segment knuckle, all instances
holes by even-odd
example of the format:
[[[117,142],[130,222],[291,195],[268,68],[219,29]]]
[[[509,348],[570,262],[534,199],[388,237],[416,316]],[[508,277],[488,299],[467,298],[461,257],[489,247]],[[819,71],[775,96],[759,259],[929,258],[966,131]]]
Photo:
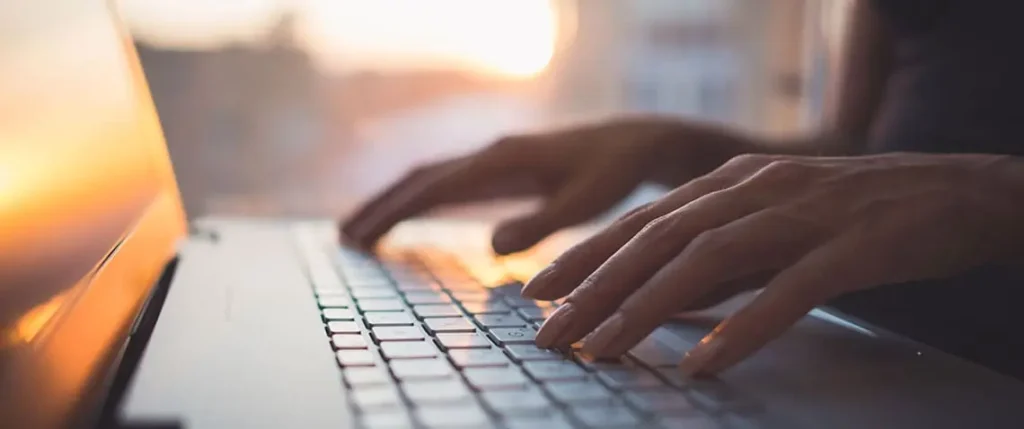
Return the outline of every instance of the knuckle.
[[[412,168],[406,173],[405,178],[409,179],[413,179],[422,177],[428,174],[436,168],[436,164],[422,164],[416,166]]]
[[[776,157],[764,154],[742,154],[732,158],[723,165],[723,169],[731,171],[748,171],[761,168],[773,161]]]
[[[644,225],[640,232],[637,235],[637,239],[644,240],[656,239],[670,233],[674,228],[675,223],[673,217],[669,215],[665,215],[654,219]]]
[[[755,178],[761,181],[766,181],[771,183],[801,181],[808,179],[815,169],[806,164],[791,160],[776,160],[769,163],[756,174]]]
[[[524,135],[506,135],[495,140],[486,150],[487,152],[498,153],[506,153],[517,150],[528,137]]]
[[[621,228],[635,230],[639,230],[651,220],[654,203],[646,203],[631,210],[619,218],[615,223],[617,228]]]

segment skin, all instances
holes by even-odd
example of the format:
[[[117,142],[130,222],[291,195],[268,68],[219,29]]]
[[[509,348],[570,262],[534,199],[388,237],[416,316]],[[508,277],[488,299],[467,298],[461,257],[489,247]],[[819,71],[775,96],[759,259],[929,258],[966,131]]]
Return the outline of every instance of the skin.
[[[905,281],[945,277],[984,264],[1019,263],[1024,234],[1018,220],[1024,212],[1024,168],[1020,159],[991,155],[934,155],[903,153],[859,157],[891,71],[892,43],[869,1],[854,2],[842,56],[833,60],[839,71],[830,89],[827,124],[819,135],[777,143],[723,128],[666,117],[630,117],[543,133],[507,137],[477,153],[416,169],[363,207],[342,225],[341,234],[350,243],[369,249],[397,223],[438,206],[528,195],[543,197],[544,203],[538,212],[502,223],[492,239],[499,255],[524,250],[559,229],[585,222],[608,210],[644,182],[656,182],[676,188],[657,201],[634,210],[598,234],[570,249],[529,282],[522,293],[535,299],[567,299],[537,333],[537,344],[557,348],[584,339],[584,351],[603,358],[621,355],[675,313],[704,308],[745,290],[762,290],[751,303],[725,320],[682,360],[681,367],[687,374],[721,372],[770,342],[811,309],[842,293]]]

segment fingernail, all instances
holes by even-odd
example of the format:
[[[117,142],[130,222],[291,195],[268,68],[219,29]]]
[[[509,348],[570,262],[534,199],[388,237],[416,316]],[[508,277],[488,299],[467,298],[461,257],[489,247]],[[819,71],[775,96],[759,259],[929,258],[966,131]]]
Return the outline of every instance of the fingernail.
[[[536,335],[535,341],[538,346],[545,348],[550,347],[556,343],[568,330],[573,322],[575,310],[572,304],[564,304],[556,309],[546,320]]]
[[[618,340],[623,330],[624,324],[624,319],[619,313],[615,313],[595,330],[584,343],[584,348],[585,352],[595,355],[600,355],[612,344]]]
[[[549,266],[537,273],[521,290],[521,296],[527,298],[534,298],[537,292],[543,289],[545,284],[547,284],[553,272],[553,266]]]
[[[687,353],[680,363],[679,368],[684,375],[691,377],[697,375],[720,355],[723,348],[724,341],[717,335],[712,334],[703,338],[700,343]]]

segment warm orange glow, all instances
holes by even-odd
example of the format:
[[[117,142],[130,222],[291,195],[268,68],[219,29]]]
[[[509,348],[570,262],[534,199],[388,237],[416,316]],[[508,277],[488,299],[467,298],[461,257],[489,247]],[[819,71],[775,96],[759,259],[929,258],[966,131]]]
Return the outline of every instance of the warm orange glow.
[[[514,78],[528,78],[536,75],[546,68],[554,53],[559,22],[556,6],[552,0],[313,0],[291,3],[275,0],[251,0],[247,2],[212,2],[196,0],[123,0],[121,4],[126,16],[140,35],[150,43],[181,46],[204,47],[261,37],[280,11],[293,10],[298,14],[300,39],[322,66],[334,70],[442,69],[453,68]]]
[[[549,0],[435,0],[427,2],[415,0],[318,0],[310,3],[309,10],[314,12],[307,17],[309,46],[330,66],[344,67],[359,66],[375,68],[463,66],[477,71],[515,77],[530,77],[544,70],[553,55],[556,32],[555,8]]]
[[[544,263],[537,258],[530,255],[515,256],[505,257],[500,260],[511,277],[519,281],[524,283],[528,281],[542,269],[544,268]]]
[[[66,299],[69,292],[65,292],[52,298],[48,301],[35,307],[22,316],[12,325],[4,336],[8,344],[29,343],[37,336],[57,312]]]

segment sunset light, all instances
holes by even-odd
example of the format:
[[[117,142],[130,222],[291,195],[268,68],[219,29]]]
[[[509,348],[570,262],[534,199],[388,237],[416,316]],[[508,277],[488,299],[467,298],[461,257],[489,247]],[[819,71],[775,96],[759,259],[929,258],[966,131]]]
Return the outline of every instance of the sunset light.
[[[435,68],[455,65],[482,72],[522,77],[533,75],[543,70],[553,54],[556,22],[552,5],[548,0],[436,0],[427,2],[412,0],[381,0],[370,2],[363,0],[311,0],[306,10],[317,11],[306,16],[310,48],[332,68],[362,67],[385,68],[422,67]]]
[[[211,3],[203,1],[157,0],[126,0],[121,4],[126,17],[144,40],[155,43],[182,46],[206,46],[258,37],[282,11],[293,11],[297,19],[297,35],[300,42],[327,71],[434,69],[462,69],[479,73],[515,78],[531,77],[543,71],[554,54],[558,21],[553,0],[301,0],[293,2],[276,2],[268,0]]]

